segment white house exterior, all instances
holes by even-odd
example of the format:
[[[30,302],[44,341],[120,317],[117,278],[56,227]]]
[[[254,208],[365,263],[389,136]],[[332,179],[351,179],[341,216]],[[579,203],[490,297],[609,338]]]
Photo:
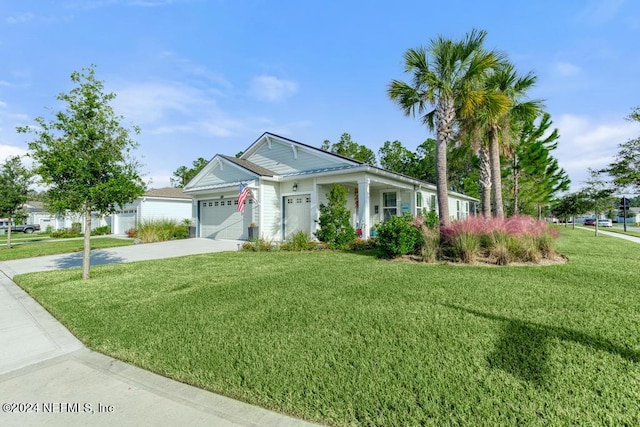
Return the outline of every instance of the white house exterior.
[[[166,187],[158,189],[150,189],[143,195],[130,204],[123,206],[121,210],[115,214],[111,216],[111,228],[113,234],[125,234],[127,230],[134,228],[143,221],[166,220],[181,222],[186,219],[193,220],[192,215],[192,197],[183,193],[181,188]]]
[[[311,235],[318,230],[319,206],[327,203],[327,195],[336,182],[348,188],[347,207],[352,211],[351,222],[354,227],[360,229],[364,238],[368,237],[372,226],[394,215],[400,216],[405,212],[415,215],[423,209],[437,209],[436,189],[434,185],[347,158],[270,133],[264,133],[238,158],[218,154],[184,187],[184,192],[193,197],[193,215],[197,236],[222,239],[249,239],[249,226],[257,225],[260,238],[283,242],[299,229]],[[476,199],[450,191],[448,201],[452,219],[463,218],[475,210]],[[239,184],[247,185],[251,191],[243,213],[238,211]]]
[[[43,232],[49,229],[54,231],[59,230],[70,229],[73,223],[81,223],[84,231],[84,215],[78,214],[73,214],[69,213],[65,215],[59,214],[54,214],[49,212],[41,201],[29,201],[23,206],[30,213],[26,223],[33,224],[39,224]],[[91,227],[93,229],[101,226],[110,225],[110,217],[100,217],[93,215]]]

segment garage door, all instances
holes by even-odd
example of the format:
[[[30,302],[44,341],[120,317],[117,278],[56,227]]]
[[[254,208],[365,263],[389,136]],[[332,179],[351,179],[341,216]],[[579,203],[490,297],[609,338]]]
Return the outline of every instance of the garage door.
[[[285,239],[291,238],[294,233],[298,231],[303,231],[309,234],[310,232],[311,219],[310,212],[311,199],[310,195],[301,194],[300,195],[284,197],[284,207],[285,229]]]
[[[136,227],[137,210],[127,210],[121,212],[117,214],[117,230],[114,231],[115,234],[125,234],[127,230],[131,229]]]
[[[237,212],[237,200],[236,196],[219,199],[202,201],[200,205],[200,236],[204,237],[220,239],[247,239],[248,228],[252,218],[252,208],[253,204],[246,201],[244,213]]]

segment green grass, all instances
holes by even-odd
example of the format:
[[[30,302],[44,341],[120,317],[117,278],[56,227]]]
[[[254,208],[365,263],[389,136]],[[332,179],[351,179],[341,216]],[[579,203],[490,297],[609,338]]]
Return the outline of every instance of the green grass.
[[[12,239],[12,249],[6,249],[6,240],[3,242],[5,246],[0,246],[0,261],[4,261],[41,256],[77,252],[83,250],[83,240],[79,239],[60,241],[17,242]],[[97,249],[124,246],[133,244],[133,239],[109,238],[101,238],[91,238],[91,249]]]
[[[571,259],[566,265],[542,267],[488,267],[415,264],[380,260],[366,254],[318,252],[223,253],[93,268],[90,283],[81,282],[79,269],[19,276],[15,280],[93,349],[172,378],[294,416],[333,425],[640,425],[640,247],[633,243],[580,230],[562,230],[557,248]]]
[[[621,234],[624,234],[637,237],[640,237],[640,232],[628,230],[625,232],[622,227],[618,228],[614,227],[612,228],[604,228],[606,229],[601,228],[598,230],[603,230]]]
[[[23,242],[40,241],[44,241],[50,239],[50,235],[46,234],[37,233],[29,234],[20,232],[20,233],[14,231],[11,235],[11,239],[12,245],[14,242],[18,243]],[[7,238],[7,234],[3,234],[5,235],[0,235],[0,244],[6,244]]]

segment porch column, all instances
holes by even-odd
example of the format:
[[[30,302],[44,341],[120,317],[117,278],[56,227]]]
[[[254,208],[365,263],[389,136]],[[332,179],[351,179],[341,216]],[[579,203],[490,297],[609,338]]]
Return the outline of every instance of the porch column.
[[[370,179],[366,178],[358,181],[358,220],[362,233],[362,238],[366,240],[369,238],[370,232]]]

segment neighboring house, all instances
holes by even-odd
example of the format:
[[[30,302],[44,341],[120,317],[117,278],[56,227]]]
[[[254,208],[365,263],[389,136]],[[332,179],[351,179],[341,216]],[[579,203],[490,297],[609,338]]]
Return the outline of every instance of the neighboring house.
[[[633,216],[627,218],[627,224],[635,224],[640,223],[640,207],[629,207],[628,209],[629,213]],[[619,217],[616,217],[617,222],[621,223],[621,225],[624,221],[624,218],[621,216],[617,216]],[[617,210],[618,214],[621,212]]]
[[[39,224],[42,231],[51,230],[71,229],[73,223],[81,223],[84,230],[84,222],[83,215],[75,214],[69,214],[63,215],[50,213],[41,201],[28,201],[23,207],[30,213],[26,222],[33,224]],[[92,230],[98,227],[110,224],[109,217],[104,217],[92,216],[92,222],[91,226]]]
[[[166,188],[150,189],[143,195],[130,204],[125,205],[120,211],[110,217],[112,233],[117,234],[125,234],[127,230],[134,228],[143,221],[164,220],[169,220],[182,223],[185,219],[192,220],[192,196],[184,194],[181,188],[167,187]]]
[[[436,189],[434,185],[341,156],[270,133],[264,133],[239,158],[218,154],[185,186],[184,193],[193,196],[193,216],[198,236],[225,239],[248,239],[250,226],[258,226],[259,236],[267,240],[284,241],[299,229],[310,235],[318,230],[319,206],[327,203],[327,196],[335,182],[348,188],[347,208],[351,211],[351,224],[362,231],[363,238],[368,236],[372,226],[393,216],[408,213],[415,215],[423,209],[437,209]],[[459,193],[449,192],[449,208],[453,219],[463,218],[474,212],[478,200]],[[251,192],[242,214],[238,210],[239,184],[247,185]]]

